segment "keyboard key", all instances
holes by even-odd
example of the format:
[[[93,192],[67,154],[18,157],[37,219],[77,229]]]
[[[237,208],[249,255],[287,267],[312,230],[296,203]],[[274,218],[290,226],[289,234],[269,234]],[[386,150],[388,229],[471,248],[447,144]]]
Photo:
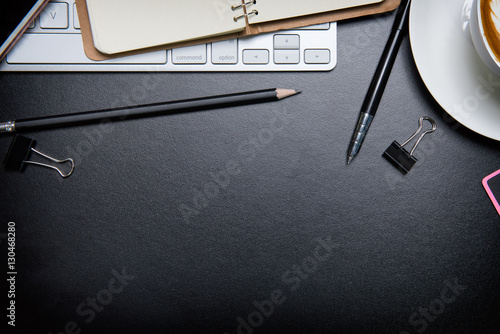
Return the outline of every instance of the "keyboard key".
[[[236,64],[238,61],[238,43],[237,39],[232,39],[226,41],[216,42],[212,43],[212,64]]]
[[[74,3],[73,6],[73,25],[75,29],[80,29],[80,26],[79,19],[76,7],[76,3]]]
[[[305,30],[328,30],[330,27],[330,23],[322,23],[324,24],[320,24],[308,26],[300,28],[298,29]]]
[[[65,29],[69,27],[68,20],[68,3],[63,3],[49,2],[44,9],[40,14],[40,27],[46,29]]]
[[[277,64],[298,64],[300,60],[300,51],[298,50],[275,50],[274,55],[275,56],[274,61]]]
[[[330,50],[326,49],[309,49],[305,50],[305,60],[304,58],[305,63],[310,64],[326,64],[330,63]]]
[[[80,34],[68,34],[52,33],[36,34],[31,33],[23,35],[11,52],[9,52],[6,59],[8,64],[34,64],[38,63],[45,64],[109,64],[165,64],[167,60],[166,57],[166,51],[161,51],[97,62],[91,60],[85,56],[81,36]]]
[[[205,64],[207,61],[207,55],[206,44],[201,44],[203,45],[198,45],[180,48],[174,49],[172,51],[172,62],[175,64]]]
[[[257,49],[245,49],[247,50],[243,50],[243,63],[248,64],[268,64],[269,62],[269,50]]]
[[[274,48],[277,49],[299,49],[300,47],[300,40],[299,35],[287,35],[282,34],[278,35],[274,35]]]

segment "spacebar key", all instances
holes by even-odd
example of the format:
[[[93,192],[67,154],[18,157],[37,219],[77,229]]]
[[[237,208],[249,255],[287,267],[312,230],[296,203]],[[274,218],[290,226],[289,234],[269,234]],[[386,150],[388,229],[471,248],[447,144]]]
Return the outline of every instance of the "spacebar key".
[[[6,58],[7,63],[14,64],[114,64],[165,64],[167,60],[166,51],[160,51],[131,56],[123,57],[102,61],[95,61],[91,60],[85,55],[82,42],[82,38],[80,34],[53,34],[45,33],[41,34],[25,33],[15,46],[9,53]]]

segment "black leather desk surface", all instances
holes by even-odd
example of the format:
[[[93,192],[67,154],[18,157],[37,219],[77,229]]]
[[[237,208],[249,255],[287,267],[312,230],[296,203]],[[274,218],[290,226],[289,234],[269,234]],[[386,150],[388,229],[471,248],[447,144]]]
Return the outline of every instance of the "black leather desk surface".
[[[57,157],[75,157],[77,165],[74,175],[64,180],[53,171],[29,165],[24,173],[0,170],[0,208],[2,260],[2,277],[7,277],[7,222],[16,222],[16,328],[19,333],[465,333],[497,333],[499,325],[500,220],[480,183],[482,178],[500,168],[500,143],[479,136],[453,121],[433,99],[423,83],[414,64],[408,39],[404,41],[378,112],[358,157],[347,167],[346,152],[361,104],[393,22],[393,15],[342,22],[338,27],[338,66],[328,73],[45,73],[0,74],[1,120],[83,111],[273,87],[304,89],[301,95],[274,103],[114,123],[108,129],[86,126],[31,133],[39,150]],[[414,154],[420,160],[405,177],[380,156],[393,140],[403,141],[416,130],[418,118],[425,115],[435,119],[439,130],[425,138]],[[0,155],[4,156],[12,137],[0,136]],[[2,290],[2,322],[7,323],[6,287]]]

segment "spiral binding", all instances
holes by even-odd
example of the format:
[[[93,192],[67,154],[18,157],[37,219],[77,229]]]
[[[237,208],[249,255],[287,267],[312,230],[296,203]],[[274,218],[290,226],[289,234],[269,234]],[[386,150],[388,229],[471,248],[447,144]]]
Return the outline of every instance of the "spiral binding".
[[[236,22],[242,18],[247,17],[253,15],[258,15],[258,11],[256,10],[252,10],[250,13],[244,14],[237,16],[234,17],[234,21]]]
[[[244,8],[249,7],[247,6],[255,5],[257,2],[257,0],[251,0],[239,5],[235,5],[231,6],[231,9],[234,11]],[[258,15],[258,11],[254,9],[251,12],[243,14],[236,16],[233,18],[235,22],[236,22],[241,19],[252,15]]]
[[[238,5],[235,5],[231,6],[231,9],[234,11],[241,9],[241,8],[249,6],[253,4],[255,4],[258,2],[255,0],[251,0],[253,1],[247,1],[246,3]]]

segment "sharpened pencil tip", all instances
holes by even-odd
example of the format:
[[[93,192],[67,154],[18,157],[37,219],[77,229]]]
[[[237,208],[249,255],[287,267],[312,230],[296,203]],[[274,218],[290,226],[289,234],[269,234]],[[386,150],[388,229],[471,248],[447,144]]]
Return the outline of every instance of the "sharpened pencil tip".
[[[303,91],[298,91],[291,89],[286,89],[278,88],[276,89],[277,97],[279,100],[298,94],[299,94]]]

